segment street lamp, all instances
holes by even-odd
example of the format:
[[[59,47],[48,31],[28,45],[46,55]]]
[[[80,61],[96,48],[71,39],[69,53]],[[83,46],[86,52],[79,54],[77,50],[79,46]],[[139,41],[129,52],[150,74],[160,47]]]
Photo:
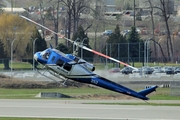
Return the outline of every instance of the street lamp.
[[[32,56],[33,60],[33,72],[35,68],[34,69],[35,63],[34,57],[33,59],[34,56],[35,50],[35,43],[38,38],[35,38],[33,42],[33,57]]]
[[[17,39],[14,39],[11,43],[11,78],[12,76],[12,67],[13,55],[13,47],[14,41]]]
[[[146,41],[144,43],[144,65],[145,63],[147,67],[148,65],[148,58],[149,54],[147,53],[149,53],[148,49],[149,45],[149,40],[153,39],[151,38],[150,38],[146,39]],[[146,50],[147,50],[147,51],[146,52]]]
[[[81,47],[81,57],[83,60],[83,49]],[[82,47],[83,46],[84,40],[88,39],[86,38],[84,38],[81,43]]]

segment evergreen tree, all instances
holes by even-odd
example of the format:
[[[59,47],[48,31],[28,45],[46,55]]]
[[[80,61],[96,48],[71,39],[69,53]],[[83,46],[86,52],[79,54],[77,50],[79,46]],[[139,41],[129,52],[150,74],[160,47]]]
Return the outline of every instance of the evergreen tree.
[[[141,21],[142,21],[141,13],[139,11],[136,15],[136,20]]]
[[[42,37],[38,30],[36,29],[37,30],[33,31],[33,34],[31,38],[32,38],[32,42],[33,41],[37,38],[37,39],[35,43],[35,52],[39,51],[43,51],[43,50],[47,49],[47,44],[44,37],[43,39]]]
[[[138,32],[136,31],[136,27],[132,26],[134,27],[131,27],[131,30],[128,36],[127,40],[129,43],[129,56],[133,62],[134,64],[134,60],[132,59],[135,59],[139,57],[139,45],[143,43],[143,41],[144,40],[140,39]],[[143,48],[143,46],[141,46],[140,49],[141,51]]]
[[[127,46],[123,44],[127,43],[126,42],[125,36],[124,38],[123,35],[120,34],[120,30],[119,25],[116,25],[116,27],[113,33],[114,34],[111,34],[107,40],[107,43],[111,45],[111,54],[110,52],[111,57],[112,57],[119,59],[123,57],[127,57]],[[120,58],[117,58],[118,57],[118,53]],[[119,48],[119,50],[117,49]],[[118,46],[119,44],[119,47]]]
[[[37,29],[35,28],[34,32],[33,30],[33,35],[31,37],[31,41],[27,44],[26,51],[27,56],[26,57],[31,59],[26,60],[28,59],[26,59],[22,61],[27,61],[31,64],[33,64],[33,59],[35,58],[32,58],[33,54],[32,56],[33,52],[33,46],[35,51],[34,52],[46,50],[44,49],[47,49],[47,45],[45,39],[41,37],[41,35]],[[35,41],[36,39],[35,43],[34,47],[33,45],[34,39]],[[35,62],[35,68],[37,66],[37,62]]]
[[[70,52],[67,46],[61,43],[59,44],[58,44],[57,48],[55,48],[66,54],[69,53],[70,53]]]
[[[87,34],[84,33],[84,30],[82,26],[79,26],[76,33],[74,35],[73,33],[73,38],[72,38],[74,41],[78,39],[79,40],[75,42],[80,42],[80,45],[83,41],[83,45],[91,49],[90,45],[89,44],[89,39],[87,35]],[[83,59],[86,59],[84,60],[89,61],[93,62],[93,58],[94,54],[93,53],[83,49],[82,48],[82,51],[80,47],[78,51],[78,56],[81,57],[81,52],[83,52]]]
[[[37,29],[35,27],[35,31],[34,29],[33,33],[31,37],[31,40],[28,44],[26,48],[27,57],[31,58],[33,49],[34,46],[35,51],[33,52],[41,51],[45,50],[47,47],[47,45],[45,39],[41,37],[41,35]],[[33,47],[33,42],[35,42],[35,44]],[[35,40],[37,41],[34,41]]]
[[[2,59],[3,57],[4,65],[4,69],[6,70],[10,69],[9,65],[8,62],[9,64],[9,59],[5,59],[7,58],[7,54],[4,49],[4,45],[1,39],[0,42],[0,58]]]
[[[5,58],[6,56],[5,57],[4,45],[2,41],[0,39],[0,58]]]

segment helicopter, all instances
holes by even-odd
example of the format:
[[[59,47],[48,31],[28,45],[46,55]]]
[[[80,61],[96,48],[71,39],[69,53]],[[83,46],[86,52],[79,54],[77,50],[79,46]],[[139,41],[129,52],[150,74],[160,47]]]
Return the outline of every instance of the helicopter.
[[[68,79],[83,83],[91,84],[100,87],[116,92],[130,96],[140,99],[144,100],[148,100],[150,99],[146,96],[149,94],[155,91],[158,86],[156,85],[150,87],[141,91],[137,92],[129,88],[117,83],[100,76],[94,73],[95,68],[94,65],[88,62],[81,58],[80,58],[73,54],[66,54],[54,48],[50,45],[50,48],[46,49],[43,51],[36,52],[34,55],[34,59],[39,63],[43,65],[50,73],[59,78],[64,78],[66,82]],[[134,69],[138,69],[134,67],[113,58],[91,49],[84,46],[83,45],[64,37],[48,28],[24,16],[19,16],[29,21],[34,23],[39,26],[43,27],[43,28],[48,30],[55,34],[56,34],[69,41],[75,45],[79,47],[94,53],[98,55],[106,58],[124,65],[130,67]]]

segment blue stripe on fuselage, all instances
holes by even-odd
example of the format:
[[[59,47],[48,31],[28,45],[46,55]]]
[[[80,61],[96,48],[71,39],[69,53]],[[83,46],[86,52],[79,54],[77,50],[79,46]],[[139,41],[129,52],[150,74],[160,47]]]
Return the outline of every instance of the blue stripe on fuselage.
[[[96,76],[92,76],[88,78],[73,78],[73,80],[80,82],[93,84],[94,85],[110,90],[124,94],[132,96],[146,100],[149,99],[145,96],[143,96],[139,94],[135,91],[126,87],[111,81],[105,78],[95,75]]]

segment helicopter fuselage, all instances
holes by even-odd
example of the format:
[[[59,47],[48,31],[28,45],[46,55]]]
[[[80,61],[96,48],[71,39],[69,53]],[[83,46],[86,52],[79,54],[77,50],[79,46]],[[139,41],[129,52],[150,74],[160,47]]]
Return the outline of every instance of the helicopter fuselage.
[[[41,52],[37,52],[34,56],[35,60],[42,64],[48,69],[61,76],[65,77],[65,78],[80,82],[91,84],[107,89],[117,92],[125,94],[131,96],[135,97],[145,100],[149,99],[146,96],[139,94],[137,92],[126,87],[109,80],[98,75],[93,73],[91,70],[87,69],[86,64],[86,62],[76,62],[76,61],[69,58],[69,54],[68,56],[65,54],[55,49],[46,49],[45,51]],[[154,91],[156,87],[156,86],[153,89]],[[152,91],[152,88],[151,90],[149,91]]]

